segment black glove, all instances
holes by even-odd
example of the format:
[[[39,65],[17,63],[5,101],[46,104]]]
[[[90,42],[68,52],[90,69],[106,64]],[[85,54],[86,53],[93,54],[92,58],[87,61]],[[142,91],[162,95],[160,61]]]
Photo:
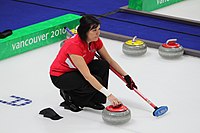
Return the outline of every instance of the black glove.
[[[134,88],[137,89],[137,87],[130,76],[129,75],[125,75],[127,76],[124,76],[124,78],[127,84],[126,85],[129,89],[133,90]]]

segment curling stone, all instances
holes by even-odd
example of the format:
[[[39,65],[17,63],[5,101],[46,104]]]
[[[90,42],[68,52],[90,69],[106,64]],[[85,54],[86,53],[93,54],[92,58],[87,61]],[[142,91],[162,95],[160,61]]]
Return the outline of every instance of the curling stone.
[[[65,28],[67,32],[66,37],[67,39],[72,37],[73,35],[77,34],[77,30],[75,29],[71,29],[70,31],[70,29],[65,27]]]
[[[165,58],[177,58],[183,55],[184,51],[183,47],[175,41],[177,41],[177,39],[170,39],[168,40],[167,41],[167,42],[163,44],[159,47],[159,55]]]
[[[66,30],[67,31],[66,38],[67,39],[71,38],[73,35],[77,34],[77,30],[75,29],[73,29],[71,30],[65,27],[64,27]],[[61,46],[65,43],[64,42],[63,40],[60,44],[60,47],[63,47]]]
[[[127,122],[131,119],[131,112],[126,106],[122,105],[121,105],[118,107],[114,107],[111,105],[109,106],[107,106],[102,112],[102,118],[105,122],[113,125],[122,124],[126,123]]]
[[[146,53],[147,49],[147,47],[145,43],[143,41],[136,39],[136,35],[132,40],[129,40],[124,43],[122,49],[123,53],[127,55],[136,56],[140,56]]]

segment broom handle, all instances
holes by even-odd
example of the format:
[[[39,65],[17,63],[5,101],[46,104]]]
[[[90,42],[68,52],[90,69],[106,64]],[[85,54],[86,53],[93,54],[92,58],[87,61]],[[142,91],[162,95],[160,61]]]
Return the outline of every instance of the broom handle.
[[[159,108],[154,104],[147,98],[142,95],[137,89],[133,88],[134,91],[142,98],[150,105],[155,109]],[[119,71],[118,73],[111,65],[110,67],[111,71],[115,73],[118,77],[126,83],[125,79],[124,79],[120,73],[119,75]],[[98,59],[102,59],[99,55],[95,53],[95,55]]]

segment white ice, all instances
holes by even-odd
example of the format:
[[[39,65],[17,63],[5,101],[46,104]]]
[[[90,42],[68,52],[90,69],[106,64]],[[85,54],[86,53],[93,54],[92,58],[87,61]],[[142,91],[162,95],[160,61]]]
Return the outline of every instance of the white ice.
[[[200,129],[199,125],[200,121],[200,108],[199,103],[200,99],[199,95],[200,71],[200,58],[185,55],[181,58],[170,60],[164,59],[159,56],[157,49],[148,48],[147,53],[140,57],[132,57],[124,55],[122,51],[122,42],[101,38],[110,54],[132,77],[138,86],[141,93],[159,107],[160,106],[165,105],[169,107],[169,111],[163,116],[158,118],[153,116],[152,113],[155,110],[135,93],[136,92],[131,91],[125,86],[124,82],[111,72],[110,71],[109,88],[131,111],[132,118],[129,122],[122,125],[115,126],[106,124],[102,119],[101,112],[87,108],[80,112],[76,113],[66,110],[59,106],[62,99],[59,95],[58,89],[51,83],[48,72],[49,72],[49,67],[59,49],[59,42],[51,45],[47,46],[7,59],[0,62],[0,71],[1,75],[0,80],[1,81],[0,88],[0,99],[9,99],[9,96],[14,95],[33,100],[32,103],[19,107],[15,107],[1,103],[0,104],[0,110],[1,118],[0,131],[3,133],[19,132],[24,133],[62,133],[71,132],[76,133],[83,132],[103,132],[108,133],[112,132],[119,133],[123,132],[126,133],[147,133],[145,132],[167,133],[176,131],[181,133],[198,132]],[[58,114],[64,117],[64,118],[57,121],[52,120],[39,115],[39,111],[48,107],[54,109]]]
[[[200,107],[199,103],[200,99],[199,95],[200,81],[200,58],[185,55],[180,58],[171,60],[164,59],[159,56],[157,49],[148,48],[147,53],[140,57],[133,57],[127,56],[122,53],[122,42],[102,38],[105,45],[111,56],[131,75],[138,86],[141,93],[159,107],[160,106],[165,105],[169,107],[169,111],[163,116],[158,118],[153,116],[152,113],[155,110],[134,92],[129,90],[121,80],[114,74],[110,71],[109,88],[131,111],[132,116],[130,121],[122,125],[115,126],[106,124],[102,119],[101,112],[87,108],[80,112],[76,113],[66,110],[59,106],[62,99],[59,95],[58,89],[51,83],[49,75],[49,68],[51,63],[55,57],[60,47],[60,42],[40,48],[11,58],[0,61],[0,100],[12,101],[11,95],[14,95],[26,98],[32,100],[32,103],[20,107],[16,107],[0,103],[0,114],[1,118],[0,123],[0,133],[69,133],[67,132],[77,133],[85,132],[90,133],[96,133],[100,132],[109,133],[113,132],[118,133],[170,133],[174,132],[181,133],[192,133],[200,131],[199,122],[200,124]],[[199,0],[185,0],[179,3],[154,11],[158,13],[200,21]],[[52,120],[39,115],[39,111],[48,107],[54,109],[58,114],[64,117],[64,118],[57,121]]]

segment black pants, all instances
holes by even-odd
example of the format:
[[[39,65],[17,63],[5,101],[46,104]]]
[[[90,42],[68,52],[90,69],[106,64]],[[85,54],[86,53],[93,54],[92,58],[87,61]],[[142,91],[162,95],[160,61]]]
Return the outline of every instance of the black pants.
[[[82,106],[86,105],[91,102],[96,103],[106,103],[106,98],[102,93],[97,90],[87,81],[85,79],[82,74],[78,71],[71,71],[73,72],[68,72],[62,75],[57,77],[55,76],[51,76],[51,79],[54,85],[58,88],[62,90],[63,90],[69,94],[73,103],[77,105]],[[103,60],[93,60],[92,62],[88,64],[88,68],[90,69],[90,73],[94,76],[95,76],[98,81],[106,88],[108,87],[109,68],[109,64],[107,61]]]

